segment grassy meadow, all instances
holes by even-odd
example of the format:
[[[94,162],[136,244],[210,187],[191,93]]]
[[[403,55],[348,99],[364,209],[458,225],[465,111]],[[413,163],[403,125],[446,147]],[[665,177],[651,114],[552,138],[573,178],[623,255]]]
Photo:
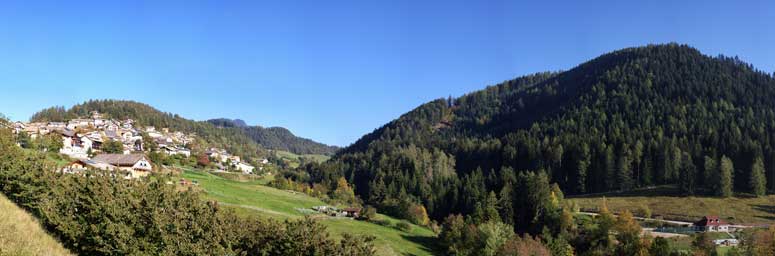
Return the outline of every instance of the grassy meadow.
[[[609,207],[612,211],[619,212],[626,209],[635,212],[644,207],[648,207],[655,217],[661,216],[665,219],[685,221],[695,221],[705,215],[717,215],[731,223],[738,224],[762,224],[775,222],[775,194],[762,197],[755,197],[745,194],[739,194],[734,197],[727,198],[700,196],[680,196],[675,187],[671,186],[661,186],[655,188],[638,190],[622,193],[609,193],[569,197],[568,200],[575,202],[582,210],[597,209],[602,205],[603,196],[605,197]]]
[[[290,162],[290,166],[294,168],[298,167],[299,163],[301,162],[301,158],[311,159],[316,162],[321,163],[327,161],[331,156],[312,154],[305,154],[301,155],[286,151],[276,150],[272,152],[274,152],[277,156]]]
[[[224,205],[234,208],[238,214],[248,214],[279,219],[298,219],[310,213],[300,211],[300,209],[309,209],[313,206],[325,205],[327,204],[318,199],[299,192],[281,190],[266,186],[266,180],[246,181],[236,181],[220,177],[209,173],[193,170],[185,170],[181,177],[191,180],[196,180],[200,184],[197,189],[202,189],[205,199],[218,201]],[[334,218],[319,214],[312,214],[311,216],[327,226],[332,235],[337,236],[346,233],[374,236],[376,249],[380,255],[432,255],[432,238],[435,234],[430,230],[421,226],[412,225],[412,230],[408,232],[401,231],[392,226],[385,226],[363,221],[358,221],[346,218]],[[401,221],[384,215],[378,215],[382,219],[394,224]]]
[[[58,241],[47,233],[33,216],[17,206],[3,195],[0,193],[0,256],[12,255],[16,256],[37,255],[72,255],[69,251],[64,248]]]

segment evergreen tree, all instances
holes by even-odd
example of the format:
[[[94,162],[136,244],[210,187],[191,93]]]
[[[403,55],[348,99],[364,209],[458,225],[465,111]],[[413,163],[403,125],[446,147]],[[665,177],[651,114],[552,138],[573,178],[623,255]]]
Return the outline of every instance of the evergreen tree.
[[[734,167],[731,159],[725,156],[722,156],[719,168],[719,177],[717,181],[718,183],[717,188],[718,186],[718,195],[724,197],[729,197],[733,195],[733,179]]]
[[[619,185],[619,189],[624,190],[629,190],[633,188],[633,182],[631,164],[629,151],[626,148],[626,146],[622,146],[621,153],[620,153],[616,163],[617,169],[617,181]]]
[[[763,160],[761,157],[757,157],[754,161],[750,175],[749,185],[752,193],[757,196],[762,196],[766,194],[766,179]]]
[[[696,186],[696,169],[691,157],[688,153],[683,153],[681,164],[679,180],[680,187],[683,192],[692,196],[695,192]]]
[[[718,187],[718,182],[713,182],[720,179],[719,171],[719,167],[715,159],[708,156],[704,156],[703,173],[704,174],[705,186],[704,186],[707,191],[717,191],[721,188]]]

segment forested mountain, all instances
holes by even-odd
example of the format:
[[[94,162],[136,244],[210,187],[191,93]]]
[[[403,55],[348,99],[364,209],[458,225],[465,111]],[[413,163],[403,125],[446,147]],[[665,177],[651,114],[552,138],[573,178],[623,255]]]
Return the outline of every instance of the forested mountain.
[[[246,135],[262,146],[269,149],[282,150],[292,152],[298,154],[309,154],[332,155],[340,148],[333,146],[329,146],[309,139],[297,137],[287,129],[280,127],[270,127],[266,128],[259,126],[248,126],[243,120],[237,119],[234,120],[222,118],[208,120],[208,122],[220,127],[234,127],[239,128],[244,131]]]
[[[568,195],[623,190],[659,184],[679,184],[685,194],[701,194],[729,196],[733,191],[760,194],[775,190],[775,112],[775,78],[735,58],[707,56],[686,45],[668,44],[624,49],[603,55],[564,72],[535,74],[517,78],[453,99],[439,99],[420,106],[378,129],[338,152],[330,161],[320,165],[312,164],[302,167],[309,175],[303,182],[324,184],[334,188],[337,177],[344,177],[355,186],[355,191],[366,203],[378,206],[384,212],[400,212],[413,203],[424,205],[432,219],[440,220],[450,214],[480,215],[488,202],[496,202],[500,218],[520,231],[540,232],[540,227],[532,227],[542,206],[532,204],[536,191],[543,175]]]
[[[214,147],[223,148],[234,154],[253,159],[257,157],[267,155],[263,147],[254,141],[239,128],[235,127],[227,128],[220,128],[208,122],[190,120],[175,114],[162,112],[146,104],[131,101],[111,100],[92,100],[76,105],[69,109],[62,107],[51,107],[34,114],[31,118],[32,122],[45,121],[64,121],[80,117],[90,116],[90,112],[97,111],[107,117],[121,120],[132,119],[139,125],[144,126],[166,127],[173,131],[180,131],[186,133],[194,133],[201,139],[193,146],[194,150],[203,151],[207,147]]]

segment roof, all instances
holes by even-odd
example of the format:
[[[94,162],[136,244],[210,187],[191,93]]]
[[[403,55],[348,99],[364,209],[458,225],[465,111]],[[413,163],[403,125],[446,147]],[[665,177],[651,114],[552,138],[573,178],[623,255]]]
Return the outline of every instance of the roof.
[[[109,138],[116,138],[120,137],[116,132],[111,130],[107,130],[106,132],[105,130],[105,135]]]
[[[142,154],[102,154],[95,156],[92,160],[96,162],[100,162],[118,166],[133,166],[139,161],[144,159],[146,157]]]
[[[344,209],[343,210],[343,211],[348,212],[359,212],[362,210],[359,208],[346,208]]]
[[[116,168],[112,165],[107,163],[97,162],[93,160],[89,159],[78,159],[74,162],[79,162],[84,165],[92,168],[104,170],[111,170]]]
[[[725,221],[721,219],[717,216],[704,216],[702,219],[694,223],[695,226],[713,226],[728,225]]]
[[[75,131],[68,130],[66,129],[59,129],[61,130],[57,130],[57,132],[64,136],[69,137],[75,137],[76,134]]]

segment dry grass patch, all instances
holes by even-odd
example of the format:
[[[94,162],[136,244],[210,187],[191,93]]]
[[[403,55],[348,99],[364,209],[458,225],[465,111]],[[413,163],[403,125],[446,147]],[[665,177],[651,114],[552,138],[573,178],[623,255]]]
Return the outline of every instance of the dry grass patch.
[[[732,223],[739,224],[768,224],[775,223],[775,194],[762,197],[754,197],[742,194],[735,197],[728,198],[697,196],[679,196],[671,193],[672,188],[661,187],[650,190],[617,194],[613,193],[569,198],[570,201],[574,202],[583,210],[594,210],[601,206],[603,197],[605,197],[611,211],[620,212],[626,209],[636,213],[644,206],[648,207],[654,217],[661,217],[665,219],[685,221],[695,221],[705,215],[717,215]]]
[[[0,256],[13,255],[73,255],[67,250],[54,238],[47,233],[41,226],[35,218],[25,211],[17,206],[3,195],[0,193]]]

